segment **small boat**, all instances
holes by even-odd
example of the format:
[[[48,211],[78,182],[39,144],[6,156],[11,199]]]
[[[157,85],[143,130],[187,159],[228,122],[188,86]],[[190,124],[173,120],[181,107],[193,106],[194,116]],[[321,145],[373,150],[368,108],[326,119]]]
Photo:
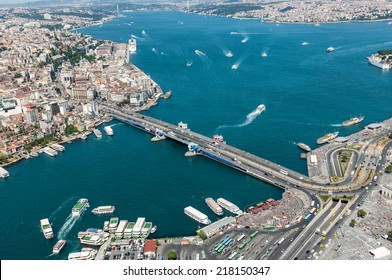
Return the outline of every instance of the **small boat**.
[[[92,212],[93,213],[97,215],[104,214],[110,214],[114,212],[115,210],[115,206],[100,206],[98,207],[93,209]]]
[[[301,43],[303,44],[301,45],[308,45],[309,43],[305,41]]]
[[[228,57],[233,57],[233,53],[231,51],[227,51],[226,53],[225,51],[225,56]]]
[[[104,129],[107,135],[110,136],[114,135],[113,129],[109,126],[105,126]]]
[[[85,140],[87,139],[87,136],[86,135],[82,135],[81,137],[80,135],[80,139]]]
[[[332,52],[335,51],[335,48],[331,46],[329,47],[328,47],[326,51],[328,52]]]
[[[257,112],[260,113],[261,113],[266,110],[266,106],[264,104],[260,104],[256,109]]]
[[[268,56],[266,52],[262,52],[261,56],[263,57],[267,57]]]
[[[231,68],[231,69],[235,70],[238,69],[239,64],[238,66],[238,64],[233,64]]]
[[[93,132],[97,138],[102,138],[102,133],[97,129],[93,129]]]
[[[60,239],[60,241],[59,239],[55,245],[54,244],[53,251],[51,251],[55,254],[58,254],[64,246],[66,244],[66,240]]]
[[[308,152],[311,152],[311,148],[307,145],[303,143],[298,143],[298,147]]]
[[[34,157],[38,157],[39,155],[40,154],[36,152],[32,152],[31,151],[30,156]]]
[[[156,232],[157,228],[157,227],[155,224],[151,229],[150,234],[151,232],[151,234]]]

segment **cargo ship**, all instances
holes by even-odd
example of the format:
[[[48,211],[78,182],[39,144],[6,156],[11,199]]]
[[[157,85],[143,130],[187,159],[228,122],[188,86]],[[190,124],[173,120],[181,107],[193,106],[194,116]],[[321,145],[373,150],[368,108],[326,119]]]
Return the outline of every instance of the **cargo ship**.
[[[215,214],[219,215],[223,215],[223,210],[213,199],[209,197],[210,198],[206,198],[205,201],[207,205]]]
[[[334,139],[338,136],[339,132],[335,132],[333,133],[328,133],[321,137],[317,139],[317,144],[323,144]]]
[[[70,253],[68,256],[68,260],[94,260],[97,254],[97,250],[90,248],[82,248],[80,252],[78,252]]]
[[[298,143],[298,147],[308,152],[311,152],[311,148],[307,145],[303,143]]]
[[[237,215],[241,215],[243,213],[239,208],[239,207],[227,200],[223,198],[218,198],[217,201],[218,205],[219,205],[230,212]]]
[[[187,206],[189,207],[184,208],[184,212],[185,214],[193,219],[198,222],[202,224],[208,225],[212,222],[208,219],[208,216],[202,213],[196,209],[191,206]]]
[[[343,126],[349,126],[357,124],[363,121],[364,120],[364,116],[359,116],[361,117],[356,117],[350,118],[350,119],[343,122],[342,125]]]
[[[52,251],[54,254],[58,254],[64,246],[66,244],[66,240],[65,240],[62,239],[58,240],[56,244],[54,246]]]
[[[93,209],[92,212],[92,213],[97,215],[106,214],[110,214],[114,212],[115,210],[115,206],[100,206],[98,207]]]
[[[44,235],[45,238],[48,239],[52,239],[54,236],[54,234],[50,223],[48,219],[49,218],[45,218],[40,220],[40,224],[41,230]]]
[[[114,135],[113,129],[109,126],[105,126],[104,129],[107,135],[110,136]]]
[[[72,216],[78,216],[88,207],[89,207],[88,199],[84,198],[80,198],[72,209]]]

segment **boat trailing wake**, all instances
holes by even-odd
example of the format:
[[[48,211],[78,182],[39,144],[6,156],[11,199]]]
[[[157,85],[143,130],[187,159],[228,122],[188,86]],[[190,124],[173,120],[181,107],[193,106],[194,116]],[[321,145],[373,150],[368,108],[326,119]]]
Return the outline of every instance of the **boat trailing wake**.
[[[80,216],[75,216],[69,215],[66,220],[62,227],[61,228],[58,233],[58,238],[61,239],[66,239],[66,238],[68,234],[75,224],[79,217]]]
[[[72,202],[70,201],[74,201],[75,199],[75,197],[71,197],[67,199],[49,216],[49,220],[53,220],[53,219],[57,213],[61,210],[66,206]]]
[[[158,54],[158,50],[157,52],[156,48],[152,48],[152,51],[157,54]]]
[[[218,127],[217,130],[221,129],[222,128],[230,128],[243,127],[248,125],[252,123],[261,113],[261,111],[256,109],[247,115],[246,120],[242,123],[235,125],[223,125]]]
[[[192,66],[193,62],[194,61],[190,60],[189,61],[188,60],[186,64],[188,67]]]

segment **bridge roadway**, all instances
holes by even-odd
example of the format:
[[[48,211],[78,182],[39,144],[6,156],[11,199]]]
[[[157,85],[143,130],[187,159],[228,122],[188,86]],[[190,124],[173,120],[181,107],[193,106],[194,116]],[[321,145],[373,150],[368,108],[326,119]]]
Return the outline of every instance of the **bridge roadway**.
[[[184,129],[157,119],[146,116],[132,111],[128,111],[104,104],[100,104],[100,110],[110,115],[114,118],[154,135],[157,129],[162,130],[165,137],[186,145],[192,142],[199,145],[199,154],[224,164],[258,179],[282,188],[291,187],[298,187],[321,191],[327,191],[331,189],[330,186],[323,185],[312,181],[311,179],[304,175],[288,169],[262,158],[221,142],[217,143],[213,139],[189,130],[190,129]],[[345,186],[334,187],[334,191],[341,191],[345,189]]]

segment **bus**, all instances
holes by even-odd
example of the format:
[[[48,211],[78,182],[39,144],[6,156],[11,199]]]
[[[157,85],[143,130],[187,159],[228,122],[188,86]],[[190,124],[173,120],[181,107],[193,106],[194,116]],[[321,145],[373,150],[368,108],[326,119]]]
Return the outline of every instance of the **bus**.
[[[282,244],[285,239],[283,236],[278,242],[277,245],[278,245]]]
[[[250,235],[250,238],[254,238],[259,232],[260,231],[256,231]]]
[[[312,214],[315,212],[316,208],[314,206],[309,212]]]
[[[238,254],[235,250],[228,258],[228,260],[231,260],[237,256]]]
[[[243,243],[239,245],[239,249],[243,249],[247,244],[247,241],[244,241]]]
[[[200,260],[199,255],[200,254],[196,254],[196,255],[195,259],[198,260]]]
[[[243,234],[242,235],[238,237],[236,241],[239,242],[244,238],[245,238],[245,236],[247,235]]]
[[[232,237],[231,239],[230,237],[229,239],[225,241],[224,245],[229,246],[233,241]]]
[[[224,250],[225,246],[226,245],[222,245],[218,248],[217,253],[219,254]]]
[[[304,220],[306,221],[309,220],[312,214],[310,214],[310,213],[306,215]]]
[[[288,174],[288,172],[282,169],[281,168],[280,173],[281,173],[287,176]]]
[[[204,250],[203,250],[200,252],[200,256],[202,260],[205,260],[206,259],[206,255]]]

